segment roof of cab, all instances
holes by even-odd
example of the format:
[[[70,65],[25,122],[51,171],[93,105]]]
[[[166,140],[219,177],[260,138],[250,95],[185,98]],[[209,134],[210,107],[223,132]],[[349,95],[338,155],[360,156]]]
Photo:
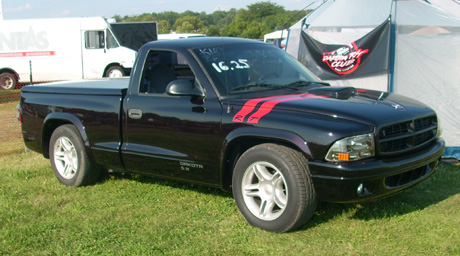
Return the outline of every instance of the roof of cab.
[[[197,37],[195,38],[177,39],[162,41],[153,41],[146,44],[142,47],[155,48],[160,48],[171,49],[177,47],[179,47],[187,49],[191,49],[199,47],[206,47],[225,44],[249,43],[264,43],[259,41],[255,40],[239,38],[221,37]]]

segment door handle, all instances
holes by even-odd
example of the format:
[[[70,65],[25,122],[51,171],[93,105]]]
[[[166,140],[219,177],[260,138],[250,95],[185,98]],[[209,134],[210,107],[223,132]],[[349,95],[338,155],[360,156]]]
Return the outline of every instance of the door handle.
[[[128,112],[128,117],[134,119],[140,119],[142,116],[142,110],[138,109],[129,109]]]

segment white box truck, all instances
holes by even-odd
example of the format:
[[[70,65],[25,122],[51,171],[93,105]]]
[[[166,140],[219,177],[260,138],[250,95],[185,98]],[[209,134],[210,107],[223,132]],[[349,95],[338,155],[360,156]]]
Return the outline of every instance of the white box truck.
[[[36,19],[24,20],[6,20],[0,21],[0,89],[14,89],[18,83],[29,83],[109,77],[119,77],[129,74],[134,62],[136,51],[120,45],[119,41],[104,18],[100,17],[80,18]]]

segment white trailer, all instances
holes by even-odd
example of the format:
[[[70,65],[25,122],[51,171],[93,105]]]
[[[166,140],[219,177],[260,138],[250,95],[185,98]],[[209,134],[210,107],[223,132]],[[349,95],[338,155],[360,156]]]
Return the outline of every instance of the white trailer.
[[[120,77],[128,74],[132,68],[136,54],[134,50],[121,46],[106,20],[101,17],[81,18],[37,19],[23,20],[6,20],[0,21],[0,89],[14,89],[18,83],[31,83],[52,81],[85,79],[107,77]]]

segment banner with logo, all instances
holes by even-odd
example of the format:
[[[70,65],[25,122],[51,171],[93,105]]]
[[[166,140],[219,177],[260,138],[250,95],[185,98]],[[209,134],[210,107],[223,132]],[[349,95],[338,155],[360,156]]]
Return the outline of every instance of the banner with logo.
[[[362,77],[376,72],[389,71],[390,21],[388,20],[374,29],[363,37],[347,45],[324,44],[312,38],[304,31],[302,31],[302,37],[305,47],[300,47],[299,60],[319,77],[324,80],[330,80]]]

